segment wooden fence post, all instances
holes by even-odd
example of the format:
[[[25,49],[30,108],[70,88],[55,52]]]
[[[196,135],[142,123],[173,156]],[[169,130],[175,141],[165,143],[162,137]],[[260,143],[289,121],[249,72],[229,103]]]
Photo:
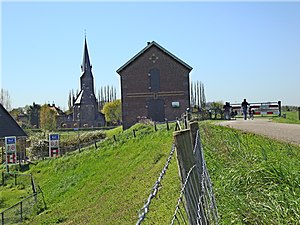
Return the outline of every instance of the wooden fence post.
[[[300,107],[298,107],[298,115],[300,121]]]
[[[22,224],[23,218],[23,209],[22,200],[20,203],[20,221]]]
[[[190,128],[190,135],[191,141],[194,147],[193,151],[194,150],[195,150],[194,155],[197,171],[199,178],[199,196],[201,196],[203,194],[201,184],[202,184],[203,176],[202,175],[204,171],[203,170],[203,164],[204,160],[202,156],[203,156],[202,151],[202,146],[200,137],[200,133],[199,126],[198,122],[192,122],[189,124]],[[207,209],[203,209],[205,210],[200,210],[201,222],[201,224],[205,225],[209,223],[208,222],[204,211]],[[201,202],[203,207],[204,207],[204,205],[203,198]],[[197,131],[199,132],[197,137]]]
[[[2,185],[6,184],[5,183],[5,175],[3,170],[2,172]]]
[[[168,119],[165,119],[168,132],[170,130],[169,126]]]
[[[184,183],[186,179],[188,171],[196,164],[195,158],[193,152],[193,145],[189,128],[184,130],[178,131],[173,134],[175,142],[177,154],[177,158],[181,180],[182,183]],[[197,218],[197,205],[195,205],[195,202],[198,202],[199,197],[201,193],[199,177],[196,170],[194,172],[194,180],[191,176],[189,182],[186,188],[185,196],[186,204],[186,211],[188,214],[189,224],[193,225],[196,224]],[[188,191],[193,192],[194,198],[197,198],[193,200],[187,195],[189,195]]]

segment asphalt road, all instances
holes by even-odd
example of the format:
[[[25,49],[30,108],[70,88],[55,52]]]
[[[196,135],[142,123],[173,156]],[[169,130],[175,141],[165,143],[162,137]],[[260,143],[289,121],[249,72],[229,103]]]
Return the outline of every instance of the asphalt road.
[[[272,122],[268,119],[263,119],[259,118],[261,119],[247,120],[240,119],[221,122],[220,121],[219,125],[226,126],[237,129],[249,132],[255,133],[272,138],[295,144],[300,146],[300,125],[298,124],[290,124],[276,123]]]

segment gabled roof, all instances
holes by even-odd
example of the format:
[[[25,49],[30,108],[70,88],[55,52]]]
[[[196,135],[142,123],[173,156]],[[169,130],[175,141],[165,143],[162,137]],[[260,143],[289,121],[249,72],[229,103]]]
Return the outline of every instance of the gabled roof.
[[[5,137],[11,136],[22,137],[26,137],[27,135],[24,131],[17,123],[13,118],[1,104],[0,105],[0,137],[1,139]]]
[[[145,52],[150,48],[153,46],[155,46],[164,52],[172,58],[188,69],[190,70],[194,69],[193,68],[184,62],[167,50],[154,41],[150,42],[152,43],[148,43],[148,45],[138,53],[122,66],[115,72],[119,73],[130,64],[134,61],[141,55]]]

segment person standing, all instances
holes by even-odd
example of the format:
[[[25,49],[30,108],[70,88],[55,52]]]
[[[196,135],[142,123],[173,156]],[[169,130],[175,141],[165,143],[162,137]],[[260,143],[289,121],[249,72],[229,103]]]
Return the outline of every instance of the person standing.
[[[241,105],[242,107],[243,112],[244,120],[247,120],[247,111],[248,105],[250,105],[246,100],[245,98]]]
[[[224,116],[226,120],[230,120],[231,118],[231,109],[232,107],[229,102],[226,102],[224,106],[223,105],[224,111]]]

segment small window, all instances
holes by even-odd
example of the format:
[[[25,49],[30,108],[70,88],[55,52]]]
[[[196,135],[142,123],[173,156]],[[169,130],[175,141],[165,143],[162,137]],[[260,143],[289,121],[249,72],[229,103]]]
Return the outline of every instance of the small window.
[[[172,102],[172,107],[175,108],[179,108],[180,107],[180,103],[178,102]]]

